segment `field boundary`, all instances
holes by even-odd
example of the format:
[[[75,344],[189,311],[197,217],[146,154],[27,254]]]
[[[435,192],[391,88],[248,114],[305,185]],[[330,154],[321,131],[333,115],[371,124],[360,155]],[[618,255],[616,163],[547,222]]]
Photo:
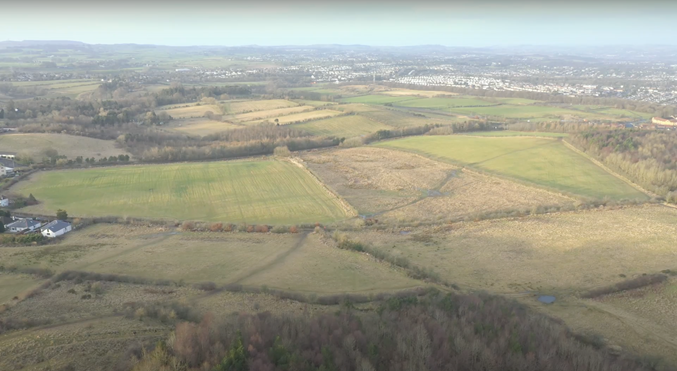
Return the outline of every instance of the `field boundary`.
[[[619,179],[632,187],[648,196],[654,198],[660,198],[660,196],[649,191],[645,189],[639,185],[631,181],[625,177],[612,170],[605,165],[603,163],[577,148],[567,141],[562,139],[562,142],[567,148],[591,161],[594,164],[601,168],[608,173],[613,176]]]
[[[302,169],[308,174],[327,192],[328,192],[331,197],[335,198],[345,213],[350,217],[354,217],[359,215],[356,209],[341,197],[338,193],[334,191],[330,188],[315,174],[309,169],[305,166],[304,162],[301,158],[297,157],[290,157],[288,161]]]
[[[535,183],[486,170],[478,169],[466,163],[464,163],[447,158],[425,154],[424,152],[418,151],[411,149],[406,149],[394,147],[384,147],[387,149],[395,150],[415,154],[424,158],[431,160],[449,164],[459,167],[463,171],[469,170],[479,174],[517,183],[522,185],[547,191],[554,194],[576,201],[581,200],[591,200],[596,198],[570,193],[566,193],[551,187]],[[393,138],[393,140],[402,139],[400,138]]]

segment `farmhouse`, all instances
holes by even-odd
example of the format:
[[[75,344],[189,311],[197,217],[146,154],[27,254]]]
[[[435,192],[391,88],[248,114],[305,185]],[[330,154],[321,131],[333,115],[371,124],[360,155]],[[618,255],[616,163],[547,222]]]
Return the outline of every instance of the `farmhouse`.
[[[14,173],[14,169],[9,167],[7,167],[0,165],[0,176],[8,176],[13,174]]]
[[[20,219],[16,221],[7,225],[5,229],[11,233],[18,233],[28,231],[28,232],[33,231],[41,226],[41,223],[38,221],[30,219]]]
[[[72,227],[70,223],[63,221],[59,220],[55,220],[45,225],[41,228],[41,232],[43,236],[50,238],[58,237],[71,231]]]
[[[1,196],[0,197],[0,207],[8,207],[9,205],[9,199],[3,195]]]

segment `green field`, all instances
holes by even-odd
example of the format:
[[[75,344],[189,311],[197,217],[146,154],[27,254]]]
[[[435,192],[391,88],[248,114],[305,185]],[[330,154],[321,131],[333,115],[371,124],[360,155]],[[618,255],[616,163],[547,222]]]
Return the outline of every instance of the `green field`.
[[[564,146],[561,142],[549,138],[527,137],[476,137],[459,135],[457,136],[441,136],[411,137],[398,140],[378,143],[378,146],[412,151],[440,159],[463,164],[524,181],[573,194],[595,198],[628,199],[646,199],[646,196],[625,183]]]
[[[407,107],[418,108],[424,108],[443,109],[453,107],[462,107],[491,106],[499,104],[498,102],[492,102],[478,98],[468,97],[459,98],[453,97],[455,98],[428,98],[408,101],[400,103],[398,105]]]
[[[470,132],[462,135],[474,136],[497,137],[513,137],[517,136],[540,137],[567,137],[570,135],[567,133],[543,132],[527,132],[519,131],[503,130],[501,131],[490,131]]]
[[[287,224],[337,221],[348,217],[340,205],[320,184],[302,169],[290,163],[270,160],[260,161],[236,161],[134,166],[99,169],[43,172],[32,177],[30,181],[18,183],[11,191],[26,195],[31,193],[42,203],[25,209],[26,211],[52,214],[59,208],[66,209],[72,216],[126,216],[167,219],[257,223]]]
[[[343,116],[293,125],[293,127],[304,130],[316,135],[343,137],[348,138],[373,133],[379,130],[391,130],[391,127],[358,115]]]
[[[420,98],[409,96],[396,96],[374,95],[366,95],[362,96],[354,97],[343,99],[344,102],[354,103],[375,104],[394,104],[401,105],[405,101],[414,101],[421,100]]]

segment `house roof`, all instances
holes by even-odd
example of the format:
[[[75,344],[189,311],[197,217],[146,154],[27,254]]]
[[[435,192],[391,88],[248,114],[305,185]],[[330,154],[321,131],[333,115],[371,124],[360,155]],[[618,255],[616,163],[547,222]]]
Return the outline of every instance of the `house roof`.
[[[16,168],[15,161],[8,159],[0,158],[0,166],[2,166],[10,168]]]
[[[59,220],[55,220],[45,225],[42,229],[42,231],[48,230],[54,233],[63,229],[71,225],[70,224],[70,223],[63,221]]]
[[[5,227],[10,228],[17,228],[26,229],[40,225],[40,222],[32,220],[26,219],[22,219],[9,224]]]

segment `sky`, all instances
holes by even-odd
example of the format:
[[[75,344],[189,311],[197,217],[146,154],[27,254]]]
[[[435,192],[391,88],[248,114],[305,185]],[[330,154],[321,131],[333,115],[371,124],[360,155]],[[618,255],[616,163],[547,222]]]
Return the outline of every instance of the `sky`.
[[[439,1],[423,0],[393,1],[355,0],[276,1],[172,0],[159,1],[103,0],[15,0],[9,5],[3,0],[0,27],[0,40],[70,40],[96,44],[137,43],[179,46],[198,45],[220,45],[224,46],[259,45],[355,44],[384,46],[437,45],[474,47],[532,45],[677,45],[677,1],[653,0],[636,1],[586,0],[455,0]]]

